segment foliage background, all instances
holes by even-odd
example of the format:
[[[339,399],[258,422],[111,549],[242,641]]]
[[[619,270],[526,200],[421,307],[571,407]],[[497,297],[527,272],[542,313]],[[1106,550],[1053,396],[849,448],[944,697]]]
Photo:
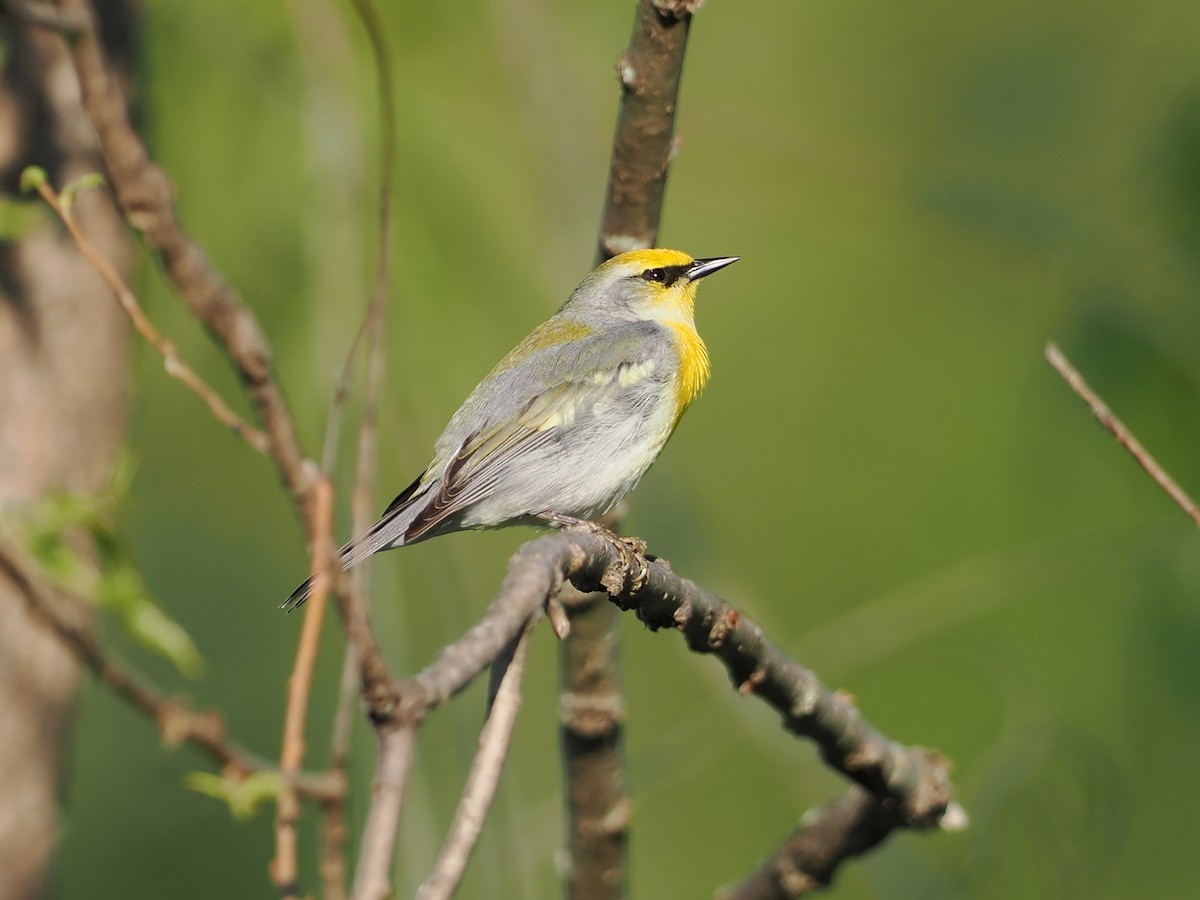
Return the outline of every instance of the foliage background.
[[[745,261],[704,286],[697,316],[714,360],[714,380],[638,493],[628,525],[680,571],[729,597],[832,685],[854,692],[868,718],[896,738],[937,747],[951,757],[972,828],[959,836],[901,836],[838,879],[836,898],[1181,896],[1200,887],[1194,861],[1195,748],[1200,737],[1200,544],[1192,527],[1103,433],[1040,358],[1053,337],[1183,485],[1200,486],[1200,20],[1193,4],[1172,0],[970,4],[736,3],[709,0],[694,23],[680,102],[681,153],[671,172],[661,241],[699,255],[741,254]],[[612,62],[627,40],[633,4],[466,0],[444,4],[382,4],[397,71],[400,152],[380,507],[416,473],[444,420],[491,364],[563,299],[590,264],[618,97]],[[335,371],[366,304],[374,218],[374,90],[365,42],[345,3],[147,3],[141,113],[154,150],[173,177],[185,222],[261,317],[311,453],[318,454]],[[186,683],[108,628],[110,640],[156,676],[227,715],[233,733],[259,752],[275,753],[297,619],[275,609],[305,570],[300,532],[266,462],[252,457],[139,348],[131,445],[138,469],[123,521],[153,593],[194,635],[208,661],[204,676]],[[757,703],[731,692],[716,664],[624,619],[634,896],[692,898],[739,877],[840,784]],[[87,688],[73,741],[57,895],[74,898],[266,896],[270,816],[236,825],[218,803],[182,789],[184,772],[208,765],[190,752],[161,750],[152,726],[96,686]],[[462,896],[555,897],[560,815],[553,638],[538,633],[514,755]],[[411,672],[480,614],[523,532],[448,536],[371,563],[379,629],[395,667]],[[482,713],[478,689],[428,723],[404,821],[399,896],[411,895],[448,824]],[[236,394],[219,356],[146,264],[138,286],[156,319],[208,378]],[[309,752],[323,759],[340,655],[326,639]],[[363,812],[371,742],[363,730],[354,771]],[[315,885],[316,830],[307,828],[308,882]]]

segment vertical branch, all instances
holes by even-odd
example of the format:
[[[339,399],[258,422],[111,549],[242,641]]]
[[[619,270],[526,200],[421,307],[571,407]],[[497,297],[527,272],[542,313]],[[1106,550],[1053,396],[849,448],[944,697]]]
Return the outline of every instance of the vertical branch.
[[[572,628],[561,649],[559,666],[563,716],[560,728],[566,799],[566,895],[573,900],[624,897],[629,802],[623,772],[623,709],[618,659],[617,612],[605,594],[576,595],[566,605]],[[690,19],[696,3],[683,0],[639,0],[629,46],[618,56],[617,71],[622,93],[597,249],[597,263],[624,251],[654,246],[657,238],[668,169],[675,148],[674,121]]]
[[[280,765],[283,784],[278,797],[276,819],[276,855],[271,867],[272,878],[283,898],[299,897],[297,882],[298,862],[296,824],[301,812],[299,799],[291,783],[300,771],[306,750],[305,733],[309,699],[331,579],[333,548],[329,538],[329,523],[332,517],[332,487],[327,478],[321,477],[315,490],[314,521],[311,536],[313,551],[314,590],[306,609],[292,673],[289,678]]]
[[[689,4],[662,0],[640,0],[630,44],[617,58],[617,74],[622,86],[622,97],[613,146],[611,168],[600,230],[597,263],[627,250],[650,248],[656,243],[669,164],[674,153],[674,120],[690,18]]]
[[[568,586],[560,595],[570,621],[570,637],[560,643],[560,740],[566,768],[564,799],[568,832],[569,863],[565,875],[567,896],[578,900],[623,896],[625,888],[624,858],[626,849],[629,802],[626,792],[623,768],[623,727],[625,711],[618,660],[618,632],[615,620],[621,614],[605,593],[581,594]]]
[[[378,451],[377,413],[384,371],[383,334],[390,269],[390,249],[395,157],[395,105],[390,56],[382,23],[373,0],[352,0],[352,4],[366,31],[376,68],[380,123],[380,174],[376,263],[370,302],[360,333],[366,336],[366,376],[363,415],[359,430],[355,483],[351,498],[353,533],[362,534],[371,524]],[[331,767],[345,779],[355,698],[358,692],[358,655],[353,642],[347,642],[331,739]],[[331,900],[345,894],[344,842],[347,833],[344,802],[324,808],[322,868],[326,897]],[[352,603],[364,611],[367,607],[367,568],[360,566],[350,574],[348,585]]]

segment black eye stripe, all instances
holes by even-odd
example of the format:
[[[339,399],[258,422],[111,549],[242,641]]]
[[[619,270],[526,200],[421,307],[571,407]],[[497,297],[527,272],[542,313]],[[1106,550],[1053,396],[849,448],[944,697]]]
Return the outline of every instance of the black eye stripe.
[[[661,284],[665,286],[670,286],[687,272],[688,266],[684,265],[676,265],[674,266],[649,268],[640,273],[640,277],[645,280]]]

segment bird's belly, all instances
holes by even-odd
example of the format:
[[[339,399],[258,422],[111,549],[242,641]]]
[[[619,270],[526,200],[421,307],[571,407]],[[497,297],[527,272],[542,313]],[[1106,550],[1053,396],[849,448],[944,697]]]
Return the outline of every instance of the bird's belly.
[[[547,511],[584,519],[594,519],[605,513],[634,488],[656,459],[672,432],[676,417],[671,404],[658,403],[638,408],[618,418],[607,416],[590,417],[587,422],[578,422],[557,440],[538,450],[487,497],[481,500],[463,516],[464,527],[485,527],[521,519]]]

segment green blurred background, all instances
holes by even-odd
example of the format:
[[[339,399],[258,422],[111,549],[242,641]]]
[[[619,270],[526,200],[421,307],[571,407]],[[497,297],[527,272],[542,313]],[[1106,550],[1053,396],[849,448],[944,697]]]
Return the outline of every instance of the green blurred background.
[[[741,254],[744,262],[704,286],[697,317],[713,358],[714,379],[636,495],[627,528],[686,575],[723,594],[830,685],[853,692],[868,718],[891,736],[947,753],[972,827],[960,835],[900,835],[838,877],[836,898],[1184,897],[1200,891],[1194,852],[1200,701],[1200,542],[1194,528],[1099,428],[1042,359],[1044,341],[1054,338],[1181,483],[1200,488],[1200,9],[1183,0],[880,4],[707,2],[692,27],[661,241],[699,255]],[[397,72],[399,157],[379,506],[419,472],[445,419],[497,358],[562,301],[591,263],[617,102],[614,59],[628,39],[634,3],[465,2],[382,5]],[[347,3],[148,2],[141,95],[147,139],[173,178],[185,223],[261,317],[310,454],[319,455],[335,372],[364,310],[373,255],[377,126],[370,56]],[[264,755],[277,752],[286,678],[300,622],[275,607],[306,571],[300,529],[269,465],[234,440],[139,346],[131,445],[138,469],[124,524],[153,593],[193,634],[208,662],[203,677],[188,683],[107,627],[109,640],[154,677],[227,716],[232,734]],[[623,618],[632,819],[631,883],[637,898],[700,897],[746,873],[811,808],[843,788],[761,703],[730,690],[720,665]],[[270,896],[271,815],[236,824],[223,806],[182,787],[185,772],[209,767],[196,753],[161,749],[153,725],[94,684],[85,690],[71,747],[58,895],[71,898]],[[537,633],[513,755],[462,897],[556,897],[561,824],[553,638]],[[412,672],[480,615],[524,531],[449,536],[370,563],[379,634],[397,671]],[[398,896],[411,896],[448,826],[481,720],[478,685],[423,730],[398,859]],[[145,263],[137,283],[153,317],[227,397],[238,393],[221,357]],[[310,737],[311,759],[323,762],[341,654],[333,624],[324,642]],[[354,825],[364,811],[374,743],[358,728]],[[316,890],[317,820],[304,819],[305,884]],[[339,484],[348,487],[357,395],[348,413]]]

